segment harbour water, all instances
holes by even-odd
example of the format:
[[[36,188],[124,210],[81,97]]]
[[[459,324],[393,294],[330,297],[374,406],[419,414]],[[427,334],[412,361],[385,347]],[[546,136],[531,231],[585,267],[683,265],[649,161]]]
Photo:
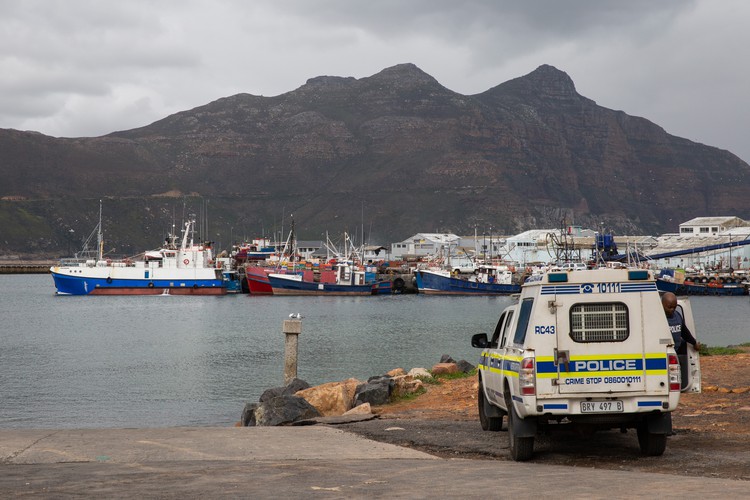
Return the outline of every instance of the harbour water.
[[[478,352],[468,344],[472,333],[492,331],[501,310],[512,300],[507,297],[454,297],[417,295],[358,297],[269,297],[242,295],[218,297],[136,296],[57,297],[49,275],[0,275],[0,318],[2,322],[2,344],[0,348],[0,428],[85,428],[231,425],[239,419],[245,403],[256,401],[264,389],[282,384],[284,339],[281,323],[292,313],[302,313],[303,324],[299,342],[299,376],[314,385],[354,377],[362,380],[394,368],[431,367],[444,354],[476,363]],[[746,297],[692,297],[699,339],[712,347],[750,342],[750,301]]]

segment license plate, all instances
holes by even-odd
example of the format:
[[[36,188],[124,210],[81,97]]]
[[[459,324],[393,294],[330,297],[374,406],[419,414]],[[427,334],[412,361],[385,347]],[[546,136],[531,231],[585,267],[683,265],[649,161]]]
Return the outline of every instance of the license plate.
[[[580,403],[580,407],[581,413],[605,413],[624,412],[624,405],[622,401],[616,400],[618,401],[588,401]]]

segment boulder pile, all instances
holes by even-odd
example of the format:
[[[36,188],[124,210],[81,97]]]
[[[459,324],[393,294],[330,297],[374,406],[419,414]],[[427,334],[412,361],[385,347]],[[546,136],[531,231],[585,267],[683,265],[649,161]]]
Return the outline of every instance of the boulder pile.
[[[443,355],[440,361],[429,371],[423,368],[414,368],[407,372],[400,367],[381,375],[371,377],[365,382],[352,378],[338,382],[332,382],[312,387],[303,380],[295,378],[288,385],[268,389],[261,395],[258,402],[246,404],[242,413],[240,426],[268,426],[291,425],[297,423],[317,423],[316,419],[331,417],[372,415],[372,407],[389,403],[394,398],[398,398],[424,390],[424,382],[444,374],[461,373],[468,373],[475,369],[474,365],[463,360],[457,362],[447,355]]]

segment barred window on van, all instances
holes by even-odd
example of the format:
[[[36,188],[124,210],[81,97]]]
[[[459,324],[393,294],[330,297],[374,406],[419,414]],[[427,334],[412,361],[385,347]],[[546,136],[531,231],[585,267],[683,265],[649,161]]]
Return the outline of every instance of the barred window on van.
[[[570,312],[571,338],[577,342],[620,342],[626,340],[629,335],[628,308],[624,303],[597,303],[595,304],[577,304],[571,307]]]

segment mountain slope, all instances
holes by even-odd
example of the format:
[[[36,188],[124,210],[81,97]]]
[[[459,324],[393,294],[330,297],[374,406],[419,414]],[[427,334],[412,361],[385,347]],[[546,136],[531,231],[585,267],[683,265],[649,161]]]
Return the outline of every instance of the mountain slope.
[[[509,233],[536,227],[558,227],[561,221],[631,233],[675,231],[678,222],[699,215],[733,215],[750,218],[746,197],[750,183],[750,166],[728,152],[672,136],[650,121],[602,107],[578,94],[569,75],[548,65],[476,95],[466,96],[450,91],[412,64],[401,64],[362,79],[324,76],[313,78],[296,90],[271,98],[239,93],[165,118],[147,126],[94,138],[56,139],[34,133],[0,130],[1,176],[0,196],[14,199],[0,202],[0,230],[12,237],[0,238],[0,249],[7,252],[60,252],[71,244],[71,234],[83,234],[103,196],[113,245],[121,252],[157,244],[174,219],[207,207],[212,223],[206,236],[227,245],[230,240],[280,229],[282,220],[293,213],[301,236],[317,240],[324,231],[341,232],[364,226],[374,242],[398,241],[418,231],[482,232]],[[18,221],[34,219],[32,235],[24,236]]]

